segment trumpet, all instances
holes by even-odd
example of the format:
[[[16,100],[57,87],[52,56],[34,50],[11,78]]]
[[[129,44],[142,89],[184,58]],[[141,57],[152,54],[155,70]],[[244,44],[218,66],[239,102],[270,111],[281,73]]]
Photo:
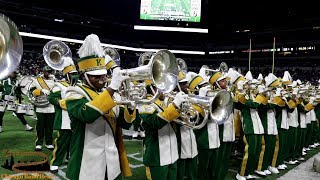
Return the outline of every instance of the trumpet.
[[[213,74],[217,72],[226,73],[227,73],[229,68],[228,69],[228,65],[224,62],[220,63],[220,64],[217,70],[212,69],[207,65],[203,65],[200,70],[200,71],[204,71],[205,72],[200,72],[200,74],[204,74],[205,76],[209,77]]]

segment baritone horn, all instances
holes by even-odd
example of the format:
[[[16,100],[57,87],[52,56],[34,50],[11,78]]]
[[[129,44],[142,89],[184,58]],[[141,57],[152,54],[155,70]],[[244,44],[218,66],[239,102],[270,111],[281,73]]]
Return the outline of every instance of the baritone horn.
[[[4,79],[6,78],[17,69],[20,64],[23,52],[23,42],[18,30],[18,29],[14,22],[12,21],[6,16],[0,13],[0,79]]]
[[[186,106],[182,105],[181,114],[194,114],[191,105],[194,105],[200,107],[204,112],[204,117],[202,120],[199,118],[195,119],[194,120],[192,116],[182,119],[184,120],[178,120],[180,119],[174,120],[174,121],[180,124],[188,127],[194,129],[200,129],[204,126],[205,126],[209,119],[209,118],[218,124],[223,124],[229,117],[233,110],[233,102],[232,98],[231,93],[225,90],[219,90],[221,91],[217,91],[210,97],[203,97],[195,95],[189,95],[188,98],[188,102]]]
[[[56,40],[52,40],[45,44],[45,45],[43,49],[43,55],[44,59],[48,66],[50,66],[52,69],[60,71],[63,70],[63,65],[65,57],[66,58],[72,58],[72,53],[70,49],[66,44],[61,41]]]
[[[123,100],[115,102],[118,104],[149,104],[154,102],[160,95],[160,93],[168,93],[175,89],[176,85],[178,81],[178,67],[176,59],[173,53],[168,50],[160,50],[152,55],[147,64],[148,65],[142,65],[147,63],[148,57],[143,57],[144,59],[139,62],[140,67],[128,69],[121,70],[121,74],[130,77],[124,81],[123,86],[120,91],[120,93],[124,98]],[[145,98],[137,97],[132,96],[132,93],[138,91],[131,88],[134,81],[139,81],[142,80],[151,80],[157,89],[153,97],[149,100]]]

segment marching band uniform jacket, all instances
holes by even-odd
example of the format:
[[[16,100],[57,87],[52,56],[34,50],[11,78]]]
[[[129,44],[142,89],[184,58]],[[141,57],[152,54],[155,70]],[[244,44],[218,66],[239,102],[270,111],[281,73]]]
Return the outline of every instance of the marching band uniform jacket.
[[[124,148],[121,129],[120,127],[128,129],[136,116],[136,111],[134,110],[131,114],[127,108],[117,106],[112,98],[107,91],[100,93],[98,93],[85,85],[78,85],[74,87],[70,87],[66,95],[66,99],[60,101],[60,105],[63,109],[67,109],[71,120],[71,128],[73,132],[71,141],[70,150],[71,155],[68,166],[67,177],[71,179],[75,179],[86,180],[90,179],[101,180],[105,179],[105,174],[107,174],[107,179],[115,179],[122,173],[123,176],[130,176],[131,172]]]

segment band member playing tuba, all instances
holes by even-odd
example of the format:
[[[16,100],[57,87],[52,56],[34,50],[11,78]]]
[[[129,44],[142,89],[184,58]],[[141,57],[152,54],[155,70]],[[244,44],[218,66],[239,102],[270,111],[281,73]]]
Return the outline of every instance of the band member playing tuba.
[[[53,127],[55,112],[54,106],[48,102],[46,105],[41,104],[41,105],[34,103],[35,107],[37,119],[37,123],[36,127],[37,133],[36,145],[35,150],[37,151],[41,151],[44,138],[45,138],[45,147],[53,151],[54,147],[52,144],[53,142]],[[53,71],[49,66],[45,66],[43,69],[43,76],[40,76],[35,79],[32,83],[30,87],[30,89],[35,97],[46,96],[45,99],[49,95],[54,85],[53,75]]]

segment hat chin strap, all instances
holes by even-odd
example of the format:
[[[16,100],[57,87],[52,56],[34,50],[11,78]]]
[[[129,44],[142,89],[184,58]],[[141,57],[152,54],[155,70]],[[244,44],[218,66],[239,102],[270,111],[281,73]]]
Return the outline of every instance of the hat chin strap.
[[[87,77],[87,73],[84,73],[85,78],[88,84],[91,88],[96,89],[91,83],[89,80],[88,75]]]
[[[217,80],[215,83],[218,87],[220,89],[222,89],[219,84]]]

